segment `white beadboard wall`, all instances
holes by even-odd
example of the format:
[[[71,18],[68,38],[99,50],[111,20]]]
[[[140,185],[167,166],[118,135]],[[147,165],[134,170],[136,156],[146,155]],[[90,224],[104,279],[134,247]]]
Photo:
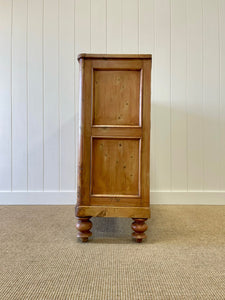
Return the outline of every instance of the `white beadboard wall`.
[[[79,52],[100,53],[151,53],[153,58],[152,79],[151,183],[151,203],[178,204],[225,204],[225,0],[0,0],[0,204],[75,204],[77,131],[78,119],[78,85],[79,73],[76,58]]]

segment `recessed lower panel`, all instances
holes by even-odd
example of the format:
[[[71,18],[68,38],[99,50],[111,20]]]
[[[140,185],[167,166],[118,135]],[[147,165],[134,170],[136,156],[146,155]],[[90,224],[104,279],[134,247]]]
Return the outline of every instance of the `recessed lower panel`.
[[[92,152],[91,167],[92,171],[91,176],[91,194],[99,197],[110,196],[139,196],[140,186],[140,139],[128,139],[106,138],[92,138]]]

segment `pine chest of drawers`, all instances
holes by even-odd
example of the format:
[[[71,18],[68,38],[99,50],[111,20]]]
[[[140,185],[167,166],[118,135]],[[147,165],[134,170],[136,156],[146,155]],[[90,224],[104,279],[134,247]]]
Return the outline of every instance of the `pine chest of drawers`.
[[[125,217],[132,218],[133,238],[140,243],[146,236],[144,232],[147,228],[145,222],[150,216],[150,202],[149,198],[150,190],[149,184],[150,152],[150,135],[151,55],[116,55],[80,54],[78,58],[80,69],[80,93],[79,136],[77,198],[77,203],[75,209],[75,214],[78,219],[77,226],[78,232],[77,236],[85,243],[92,234],[90,230],[92,226],[90,217]]]

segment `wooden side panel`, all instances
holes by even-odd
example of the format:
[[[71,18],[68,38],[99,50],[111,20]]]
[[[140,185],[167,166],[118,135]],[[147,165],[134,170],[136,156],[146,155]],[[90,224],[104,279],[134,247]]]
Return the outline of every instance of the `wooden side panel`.
[[[82,58],[80,61],[80,105],[79,128],[79,149],[78,151],[79,155],[77,171],[77,203],[79,204],[88,205],[90,202],[90,169],[91,147],[91,84],[92,76],[91,61],[86,61]]]
[[[143,75],[144,73],[143,80],[143,112],[142,131],[142,135],[141,170],[141,196],[142,194],[141,205],[144,206],[149,206],[150,198],[149,193],[150,195],[150,137],[151,114],[151,60],[143,60]]]
[[[117,58],[113,59],[89,58],[80,58],[80,65],[81,74],[80,89],[81,93],[80,98],[81,105],[80,142],[79,151],[80,155],[78,173],[78,206],[132,207],[149,207],[149,162],[150,158],[149,154],[150,150],[150,101],[151,61],[148,59],[127,59]]]
[[[141,72],[137,70],[132,71],[126,70],[94,70],[94,82],[93,84],[94,88],[93,95],[94,93],[93,102],[93,125],[134,125],[138,126],[140,124],[140,120],[139,116],[141,101]]]
[[[140,139],[116,139],[94,138],[92,144],[92,158],[91,162],[92,168],[92,180],[91,178],[92,195],[105,195],[109,196],[120,195],[139,195],[140,167],[139,161],[140,159],[139,151],[140,147]]]
[[[115,207],[99,206],[95,206],[91,205],[93,206],[82,206],[76,207],[76,215],[80,217],[86,216],[101,217],[117,217],[138,218],[149,218],[150,216],[150,212],[149,207],[131,207],[133,206],[127,207],[121,207],[113,206]]]

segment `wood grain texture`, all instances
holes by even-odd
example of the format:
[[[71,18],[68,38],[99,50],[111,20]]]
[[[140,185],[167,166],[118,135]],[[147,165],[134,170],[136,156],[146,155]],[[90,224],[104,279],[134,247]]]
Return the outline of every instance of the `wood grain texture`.
[[[143,75],[144,73],[143,82],[143,112],[142,116],[143,120],[142,125],[142,131],[143,135],[142,139],[141,156],[141,193],[142,199],[141,206],[148,206],[150,201],[150,144],[150,138],[151,116],[151,70],[152,62],[150,59],[146,60],[146,58],[143,62]]]
[[[141,243],[143,239],[145,239],[147,237],[145,233],[143,233],[147,230],[148,226],[145,222],[148,219],[144,218],[133,218],[134,222],[132,223],[131,228],[132,228],[134,232],[132,234],[133,238],[137,241],[135,242]]]
[[[101,58],[106,59],[118,59],[122,60],[127,59],[145,59],[143,58],[149,59],[153,56],[149,54],[95,54],[85,53],[81,53],[77,55],[78,62],[80,58],[93,59],[97,59]]]
[[[141,122],[140,114],[141,112],[142,84],[141,79],[142,79],[141,72],[137,70],[132,71],[126,70],[94,70],[93,79],[93,125],[134,125],[138,126]]]
[[[78,168],[78,186],[76,214],[79,217],[98,215],[99,216],[120,216],[120,208],[123,216],[141,217],[142,207],[144,207],[144,218],[149,217],[149,208],[147,213],[146,209],[149,205],[149,185],[150,119],[150,102],[151,62],[150,58],[122,59],[103,59],[98,56],[93,58],[84,55],[79,57],[80,67],[80,102],[81,106],[80,119],[80,140]],[[128,103],[132,108],[127,114],[124,104]],[[122,122],[117,118],[120,113]],[[136,114],[131,114],[133,107]]]
[[[133,137],[137,137],[141,138],[142,136],[142,129],[141,127],[129,126],[116,126],[110,125],[112,126],[106,125],[108,126],[100,125],[96,125],[98,126],[93,125],[91,131],[92,136],[95,137],[111,137],[115,136],[119,137],[121,136],[129,138],[130,133],[132,136]]]
[[[110,139],[94,138],[92,141],[92,155],[91,164],[92,168],[91,191],[92,195],[124,195],[139,195],[140,191],[139,183],[140,181],[140,168],[139,164],[140,158],[140,140],[136,139]]]
[[[115,207],[113,206],[122,207],[141,207],[142,203],[142,200],[140,196],[138,195],[116,194],[98,194],[94,195],[91,195],[90,201],[89,205],[104,206],[106,203],[108,208],[108,206]]]
[[[89,216],[98,217],[117,217],[138,218],[150,218],[150,211],[149,207],[119,207],[113,206],[115,207],[99,206],[79,206],[77,205],[75,209],[76,216],[81,217]]]
[[[77,165],[77,204],[83,203],[85,205],[89,204],[90,186],[90,171],[91,149],[91,104],[91,89],[92,73],[91,64],[86,62],[85,59],[80,59],[80,100],[79,133],[79,153]],[[86,101],[87,98],[90,101]]]
[[[76,225],[77,231],[78,229],[77,237],[81,239],[82,242],[87,242],[89,237],[92,236],[92,232],[90,230],[92,227],[92,223],[89,219],[88,217],[79,217],[77,218],[78,220]]]

